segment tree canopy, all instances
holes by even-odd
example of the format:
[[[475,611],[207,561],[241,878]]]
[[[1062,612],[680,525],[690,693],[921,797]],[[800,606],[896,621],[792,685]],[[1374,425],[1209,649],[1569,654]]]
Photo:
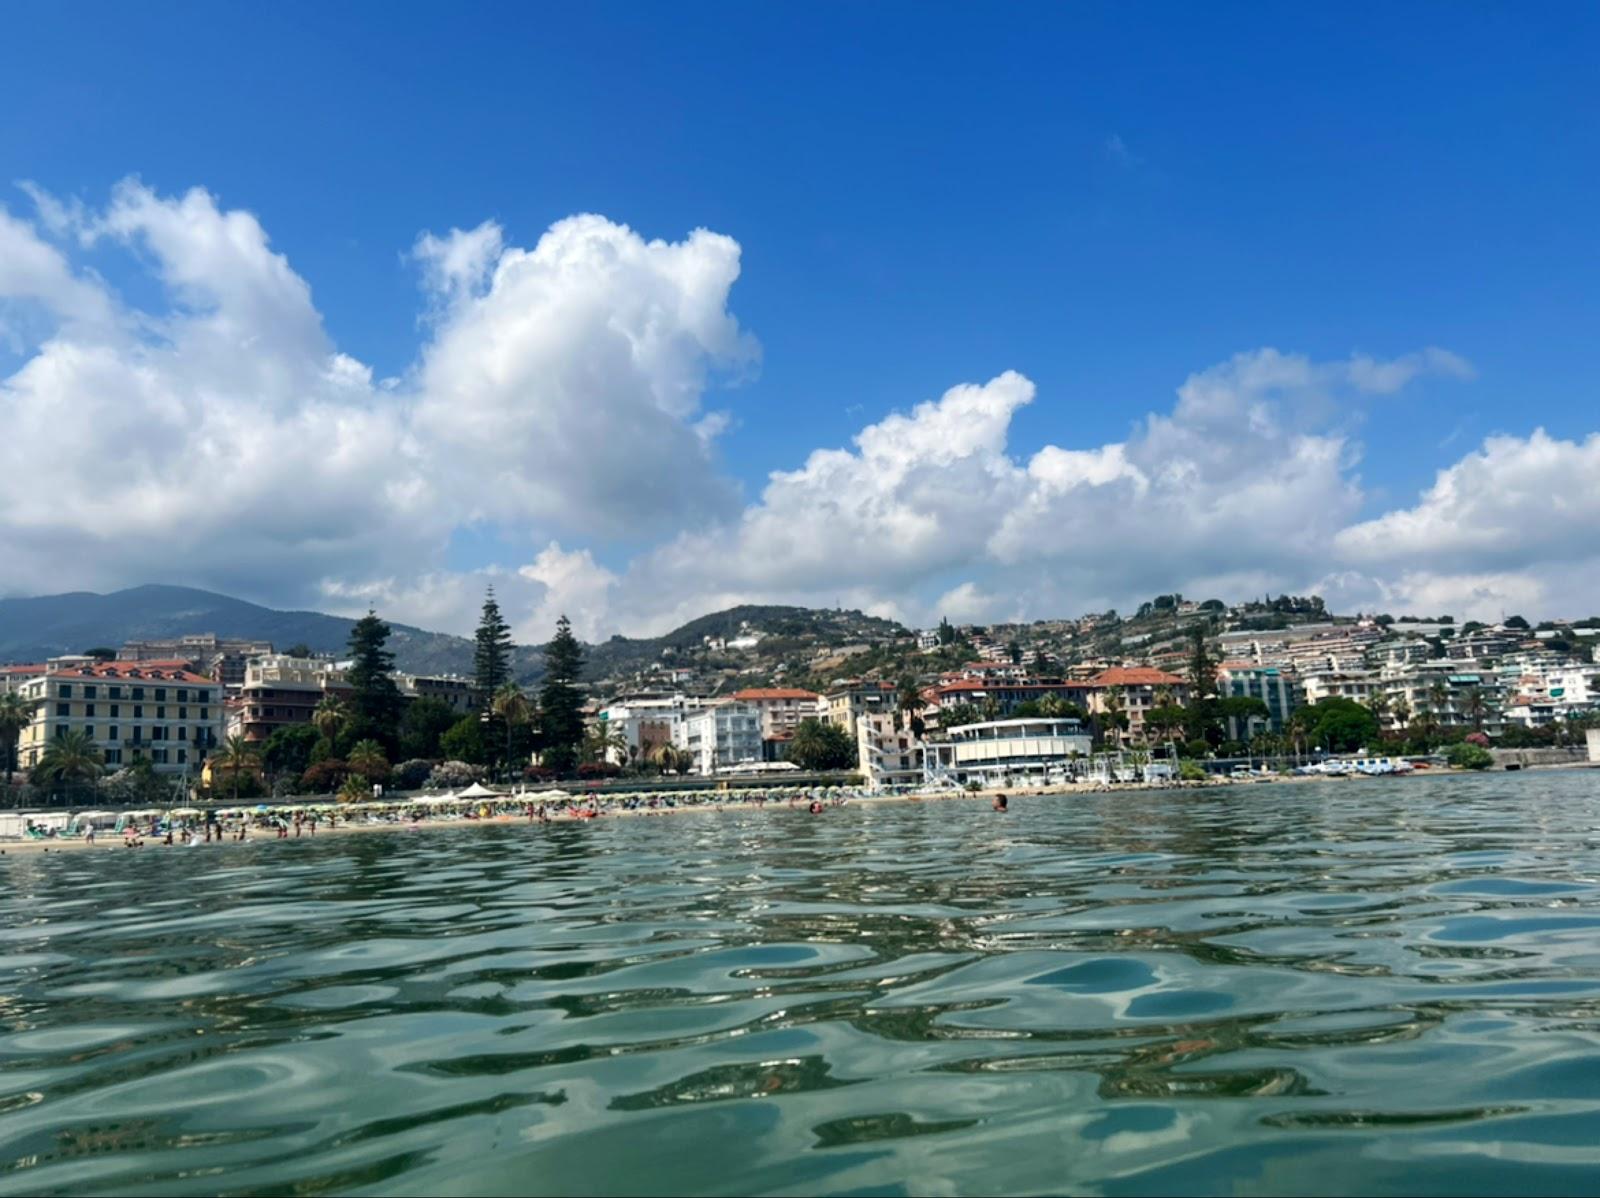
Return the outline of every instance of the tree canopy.
[[[475,635],[474,656],[475,687],[480,702],[487,705],[500,687],[511,679],[510,665],[513,642],[509,626],[503,618],[491,585],[487,591],[478,628]]]
[[[584,666],[582,645],[573,634],[567,617],[563,615],[558,619],[556,633],[545,649],[545,675],[539,698],[542,759],[545,765],[561,770],[573,769],[578,762],[583,741],[582,694],[579,688]]]
[[[858,765],[857,744],[842,727],[814,718],[806,718],[796,727],[788,752],[788,758],[803,769],[819,771],[849,769]]]
[[[371,610],[351,628],[348,647],[353,666],[346,672],[346,680],[352,692],[347,703],[351,719],[343,734],[350,741],[377,739],[388,750],[394,748],[403,699],[392,676],[394,656],[385,646],[392,630]]]

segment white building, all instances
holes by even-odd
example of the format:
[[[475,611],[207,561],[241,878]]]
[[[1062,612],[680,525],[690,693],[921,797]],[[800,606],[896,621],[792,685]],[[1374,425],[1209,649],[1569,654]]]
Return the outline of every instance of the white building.
[[[1092,749],[1092,735],[1078,719],[1027,719],[982,722],[951,728],[949,741],[926,744],[925,767],[929,781],[964,784],[972,780],[982,785],[1014,785],[1063,778],[1075,768],[1077,762],[1088,758]]]
[[[712,775],[727,767],[762,761],[761,715],[755,705],[728,700],[704,709],[686,714],[673,728],[673,742],[676,748],[687,751],[694,757],[694,772],[703,775]]]
[[[675,691],[647,691],[634,692],[617,697],[598,713],[598,719],[610,733],[621,733],[628,743],[627,756],[647,761],[662,745],[678,745],[677,731],[685,718],[706,708],[712,700]],[[607,758],[620,765],[627,757],[615,750],[608,750]]]
[[[1369,703],[1373,695],[1381,686],[1379,675],[1375,672],[1363,670],[1324,670],[1303,674],[1302,679],[1306,703],[1313,704],[1329,698],[1347,698],[1363,704]]]
[[[1469,663],[1444,659],[1391,668],[1382,672],[1378,690],[1388,702],[1383,724],[1387,728],[1396,729],[1406,724],[1424,723],[1442,728],[1459,727],[1481,728],[1491,734],[1500,728],[1503,694],[1500,679],[1491,672],[1476,669]]]
[[[821,696],[815,692],[798,688],[776,687],[743,688],[732,695],[734,700],[755,705],[761,717],[763,738],[780,739],[790,736],[804,719],[825,718],[827,707]]]
[[[894,715],[880,714],[861,715],[855,722],[858,747],[858,768],[870,788],[877,790],[888,788],[920,785],[925,779],[925,745],[908,728],[900,727]]]

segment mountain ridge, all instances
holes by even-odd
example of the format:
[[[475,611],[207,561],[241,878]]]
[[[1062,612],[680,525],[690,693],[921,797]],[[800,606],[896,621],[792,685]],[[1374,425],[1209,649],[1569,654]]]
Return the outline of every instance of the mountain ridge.
[[[32,662],[102,646],[117,647],[128,641],[208,633],[221,637],[267,640],[279,649],[302,642],[318,653],[343,653],[354,619],[306,610],[279,610],[203,589],[152,583],[101,594],[89,590],[22,598],[0,598],[0,662]],[[802,635],[838,643],[864,630],[883,635],[905,635],[900,625],[856,612],[777,605],[741,605],[697,617],[659,637],[632,638],[620,636],[585,646],[589,678],[597,681],[630,675],[664,658],[698,649],[708,640],[736,636],[751,627],[779,640]],[[410,674],[472,674],[473,640],[389,621],[397,668]],[[543,671],[543,644],[517,644],[512,651],[513,672],[521,684],[537,682]]]

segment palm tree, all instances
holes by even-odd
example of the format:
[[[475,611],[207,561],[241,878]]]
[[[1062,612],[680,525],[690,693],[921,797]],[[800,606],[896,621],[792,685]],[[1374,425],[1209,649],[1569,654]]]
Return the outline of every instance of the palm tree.
[[[312,722],[322,736],[332,743],[347,722],[348,714],[342,701],[337,696],[327,695],[318,702],[313,712]]]
[[[1465,713],[1472,718],[1475,729],[1480,732],[1483,730],[1484,718],[1487,712],[1487,703],[1481,688],[1477,686],[1473,686],[1468,689],[1464,701]]]
[[[340,802],[359,802],[371,796],[370,785],[361,775],[352,773],[344,781],[336,795]]]
[[[1386,692],[1374,691],[1369,697],[1366,705],[1377,721],[1380,733],[1384,730],[1384,726],[1391,711],[1391,698]]]
[[[914,722],[920,722],[918,714],[924,706],[925,702],[913,676],[907,675],[900,682],[897,694],[897,726],[909,726]]]
[[[359,741],[352,747],[346,760],[351,769],[369,783],[382,778],[388,772],[389,764],[382,744],[371,738]]]
[[[84,784],[92,783],[100,777],[102,770],[102,755],[86,732],[70,731],[49,741],[34,771],[35,782],[46,786]]]
[[[1403,696],[1394,699],[1392,709],[1395,725],[1397,733],[1404,733],[1408,725],[1411,713],[1409,705]]]
[[[230,776],[231,790],[231,798],[236,802],[238,797],[239,779],[242,772],[253,769],[258,764],[259,758],[253,747],[242,736],[234,735],[226,739],[219,759],[221,766],[227,770]]]
[[[1127,726],[1128,721],[1125,711],[1124,687],[1117,685],[1112,685],[1105,690],[1103,702],[1105,726],[1109,729],[1120,748],[1122,729]]]
[[[3,779],[8,779],[17,769],[17,748],[21,732],[32,722],[33,714],[32,706],[24,701],[19,694],[9,692],[0,696],[0,750],[4,751],[0,758],[0,764],[3,768]]]
[[[529,722],[531,715],[531,706],[527,698],[516,684],[508,681],[497,688],[491,698],[491,711],[503,722],[506,732],[506,762],[509,770],[511,764],[513,729]]]

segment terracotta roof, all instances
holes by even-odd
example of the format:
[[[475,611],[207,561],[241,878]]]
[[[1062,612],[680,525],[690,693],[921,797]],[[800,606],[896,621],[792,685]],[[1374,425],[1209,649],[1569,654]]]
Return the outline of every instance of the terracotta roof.
[[[1115,667],[1104,671],[1090,680],[1090,684],[1096,686],[1168,686],[1187,685],[1183,678],[1160,670],[1148,667]]]
[[[98,662],[92,666],[51,669],[49,673],[52,677],[114,680],[119,681],[152,681],[207,685],[215,685],[214,680],[191,672],[187,668],[190,663],[186,660],[165,661],[114,661]]]
[[[0,675],[5,675],[31,677],[45,673],[47,669],[46,665],[42,663],[34,664],[20,664],[0,666]]]
[[[735,692],[732,697],[741,700],[771,700],[792,699],[816,701],[820,696],[813,692],[797,688],[770,687],[764,688],[746,688]]]

